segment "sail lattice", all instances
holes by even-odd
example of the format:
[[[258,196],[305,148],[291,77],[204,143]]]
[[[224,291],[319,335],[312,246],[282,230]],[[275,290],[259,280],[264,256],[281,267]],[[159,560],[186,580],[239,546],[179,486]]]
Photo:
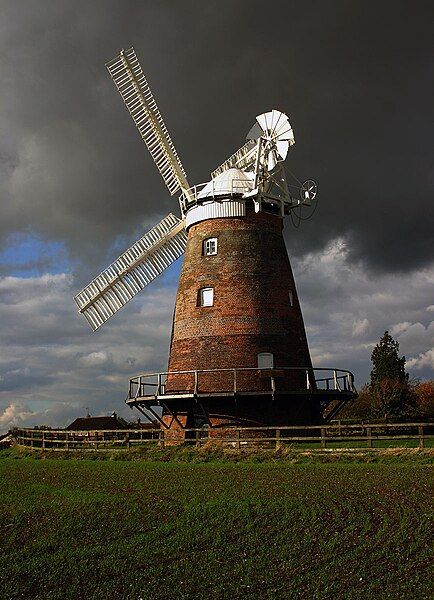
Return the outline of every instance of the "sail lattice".
[[[183,254],[186,246],[187,237],[183,222],[173,214],[169,214],[134,244],[90,283],[74,298],[80,313],[84,315],[93,330],[97,329]]]
[[[106,65],[108,70],[154,161],[172,196],[179,190],[189,188],[185,172],[154,98],[133,48],[122,51]]]

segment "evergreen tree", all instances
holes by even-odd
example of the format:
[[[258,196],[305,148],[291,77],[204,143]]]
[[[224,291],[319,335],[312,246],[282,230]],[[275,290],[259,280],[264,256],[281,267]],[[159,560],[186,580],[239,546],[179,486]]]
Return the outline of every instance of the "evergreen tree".
[[[372,352],[371,359],[373,366],[369,388],[373,402],[373,412],[382,417],[407,417],[414,411],[415,403],[415,397],[409,381],[409,376],[405,369],[405,356],[399,357],[399,343],[394,338],[386,331]]]
[[[400,358],[398,354],[399,350],[399,342],[393,339],[389,332],[385,331],[379,342],[374,349],[371,356],[371,360],[373,367],[371,374],[371,386],[375,386],[380,382],[386,379],[398,381],[403,383],[407,381],[409,377],[405,370],[405,364],[406,360],[404,356]]]

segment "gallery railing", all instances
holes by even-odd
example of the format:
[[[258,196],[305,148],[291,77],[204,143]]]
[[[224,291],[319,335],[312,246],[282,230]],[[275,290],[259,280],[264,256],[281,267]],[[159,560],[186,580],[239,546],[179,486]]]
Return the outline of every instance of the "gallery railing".
[[[203,393],[210,393],[213,379],[216,383],[216,390],[222,393],[229,393],[233,394],[258,391],[273,393],[281,391],[291,391],[288,387],[288,381],[294,380],[293,391],[304,392],[315,392],[319,391],[352,394],[356,395],[357,391],[354,384],[354,376],[349,370],[331,368],[290,367],[268,368],[255,368],[212,369],[162,372],[141,374],[130,379],[127,402],[147,397],[159,397],[178,394],[186,394],[199,395]]]

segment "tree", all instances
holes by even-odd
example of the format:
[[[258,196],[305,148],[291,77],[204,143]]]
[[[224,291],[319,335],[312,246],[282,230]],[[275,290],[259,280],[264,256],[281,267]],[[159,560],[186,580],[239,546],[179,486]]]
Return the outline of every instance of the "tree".
[[[373,351],[371,357],[373,368],[371,372],[369,390],[372,396],[372,407],[377,416],[386,417],[406,417],[411,415],[415,408],[415,395],[413,390],[414,386],[409,383],[409,376],[405,369],[405,356],[399,357],[399,342],[393,339],[390,333],[386,331]]]
[[[434,418],[434,380],[425,381],[411,380],[405,370],[405,356],[399,357],[399,343],[386,331],[372,352],[371,359],[373,367],[371,373],[370,382],[362,387],[356,400],[349,403],[339,412],[339,418],[351,418],[364,419],[393,417],[398,418]]]
[[[365,384],[359,391],[357,398],[345,405],[338,413],[338,419],[369,419],[373,416],[372,395],[370,392],[369,384]]]
[[[418,383],[415,388],[417,416],[423,418],[434,418],[434,380],[426,380]]]
[[[386,379],[397,381],[404,383],[409,380],[409,375],[405,371],[405,364],[406,360],[404,356],[400,358],[398,354],[399,350],[399,342],[393,339],[389,332],[385,331],[384,335],[380,339],[379,343],[375,347],[371,356],[371,360],[373,367],[370,377],[371,381],[370,385],[374,386]]]

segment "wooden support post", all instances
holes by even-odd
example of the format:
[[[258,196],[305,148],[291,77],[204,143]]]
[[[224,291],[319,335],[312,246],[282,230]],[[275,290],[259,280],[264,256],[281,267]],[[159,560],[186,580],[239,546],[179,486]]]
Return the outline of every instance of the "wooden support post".
[[[326,447],[326,441],[325,432],[326,432],[325,428],[321,428],[321,449],[325,449]]]
[[[419,446],[420,448],[424,448],[424,433],[423,426],[419,426],[418,428],[419,442]]]
[[[373,447],[372,440],[372,436],[371,427],[366,427],[367,446],[367,448],[371,448]]]
[[[281,433],[280,429],[276,429],[276,447],[275,445],[276,450],[279,450],[281,446],[281,440],[280,442]]]

